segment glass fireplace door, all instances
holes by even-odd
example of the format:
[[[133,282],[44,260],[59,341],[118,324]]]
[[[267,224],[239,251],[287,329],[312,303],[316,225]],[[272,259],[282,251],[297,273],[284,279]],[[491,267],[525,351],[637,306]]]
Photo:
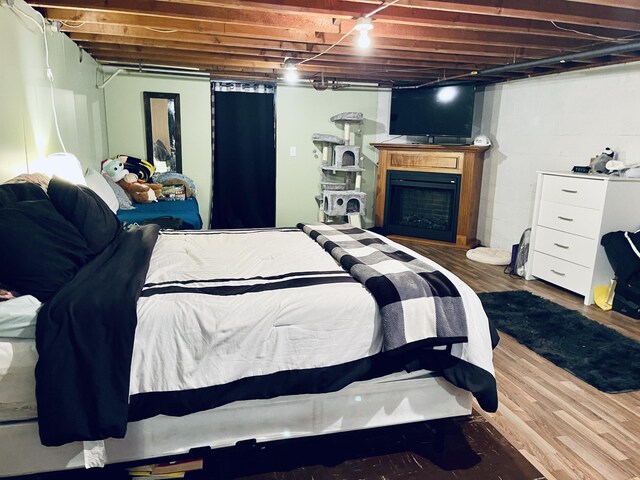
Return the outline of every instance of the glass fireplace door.
[[[456,242],[460,183],[461,176],[454,174],[388,170],[387,187],[385,204],[384,227],[385,233],[450,242]]]

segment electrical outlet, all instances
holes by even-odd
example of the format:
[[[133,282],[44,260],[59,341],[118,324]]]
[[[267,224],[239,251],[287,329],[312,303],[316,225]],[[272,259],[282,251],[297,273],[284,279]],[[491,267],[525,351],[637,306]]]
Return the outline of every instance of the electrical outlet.
[[[297,156],[297,150],[296,146],[290,146],[289,149],[289,155],[290,157],[294,157]]]

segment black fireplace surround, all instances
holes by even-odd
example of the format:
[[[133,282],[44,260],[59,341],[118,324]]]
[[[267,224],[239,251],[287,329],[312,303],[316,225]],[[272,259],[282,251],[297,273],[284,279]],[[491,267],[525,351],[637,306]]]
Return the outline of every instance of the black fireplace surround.
[[[461,175],[455,174],[392,170],[388,170],[387,175],[383,233],[456,243],[457,226],[459,203]]]

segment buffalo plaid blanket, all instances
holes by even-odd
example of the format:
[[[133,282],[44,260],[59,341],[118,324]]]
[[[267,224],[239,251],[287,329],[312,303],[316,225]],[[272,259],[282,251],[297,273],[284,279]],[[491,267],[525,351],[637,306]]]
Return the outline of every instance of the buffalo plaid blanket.
[[[340,265],[371,292],[379,307],[382,321],[384,350],[392,350],[411,342],[426,339],[439,339],[435,344],[449,344],[467,341],[467,321],[461,297],[457,289],[444,274],[410,255],[393,247],[367,231],[345,224],[302,224],[297,225],[337,260]]]

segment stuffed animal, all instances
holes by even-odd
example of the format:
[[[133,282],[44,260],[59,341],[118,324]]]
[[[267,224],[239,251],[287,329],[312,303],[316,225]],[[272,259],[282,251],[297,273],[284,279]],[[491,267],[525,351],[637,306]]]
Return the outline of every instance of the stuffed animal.
[[[125,175],[129,173],[124,167],[123,163],[117,159],[107,159],[102,162],[102,172],[107,174],[114,182],[118,182],[123,179]]]
[[[145,183],[150,181],[151,176],[155,173],[155,166],[151,163],[145,160],[127,155],[118,155],[113,159],[122,162],[125,168],[129,172],[137,175],[137,180]]]
[[[117,182],[131,197],[135,203],[150,203],[156,201],[160,197],[162,190],[162,185],[151,183],[148,184],[144,183],[139,183],[137,175],[127,172],[122,179]]]
[[[594,158],[590,163],[591,171],[595,173],[610,174],[611,172],[607,167],[607,163],[615,158],[615,152],[607,146],[599,156]]]

